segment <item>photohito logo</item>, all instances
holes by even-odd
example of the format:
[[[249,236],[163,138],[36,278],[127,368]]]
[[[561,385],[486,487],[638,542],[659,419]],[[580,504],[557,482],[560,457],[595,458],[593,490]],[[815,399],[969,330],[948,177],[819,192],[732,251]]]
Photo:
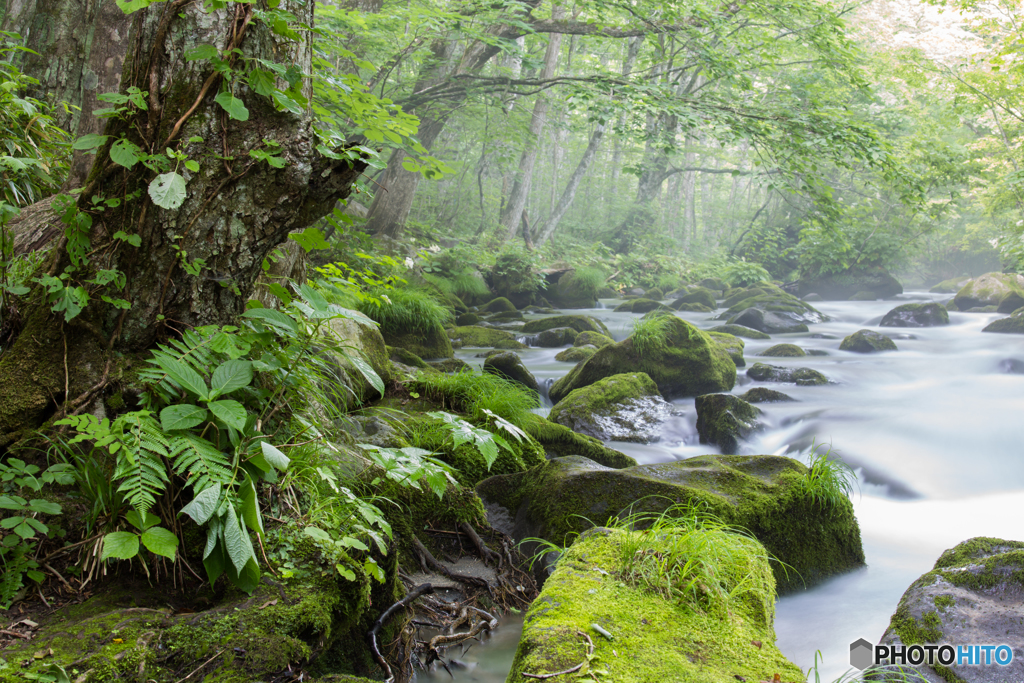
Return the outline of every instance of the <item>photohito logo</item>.
[[[1009,666],[1013,660],[1013,649],[1007,645],[964,645],[934,644],[905,646],[901,645],[875,645],[862,638],[850,644],[850,665],[862,671],[872,665],[885,664],[917,665],[926,664],[986,666],[990,665]]]

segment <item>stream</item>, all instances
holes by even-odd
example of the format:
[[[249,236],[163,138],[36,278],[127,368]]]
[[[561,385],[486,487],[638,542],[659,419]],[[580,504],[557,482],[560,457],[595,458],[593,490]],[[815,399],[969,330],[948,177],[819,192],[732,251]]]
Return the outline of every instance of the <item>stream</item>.
[[[1024,541],[1024,459],[1021,455],[1020,417],[1024,393],[1024,338],[1012,334],[981,334],[981,329],[1003,313],[950,313],[950,326],[926,328],[877,328],[882,315],[901,303],[944,301],[950,296],[911,291],[893,300],[866,302],[819,302],[814,305],[833,320],[809,326],[810,333],[774,335],[771,340],[744,340],[748,367],[760,359],[775,365],[813,367],[835,383],[818,387],[766,384],[793,396],[797,403],[759,404],[768,427],[747,443],[742,453],[787,455],[805,461],[813,444],[826,444],[856,471],[859,485],[853,497],[868,566],[777,601],[776,631],[780,650],[806,672],[819,656],[818,673],[822,681],[833,681],[849,669],[849,644],[861,637],[878,642],[903,592],[919,576],[930,569],[942,551],[977,535]],[[660,441],[652,444],[608,443],[644,464],[670,461],[718,451],[699,444],[693,398],[674,401],[686,413],[663,424]],[[508,620],[491,641],[476,647],[473,668],[455,672],[455,681],[504,682],[522,621]],[[864,327],[880,330],[895,340],[899,351],[865,355],[838,351],[842,338]],[[530,348],[519,353],[542,385],[567,373],[573,365],[553,360],[559,349]],[[639,315],[610,311],[615,301],[608,300],[608,308],[564,311],[592,315],[604,321],[617,341],[626,338]],[[759,352],[782,341],[828,352],[824,357],[757,359]],[[676,314],[704,329],[723,323],[706,312]],[[461,349],[455,354],[477,369],[485,349]],[[742,393],[753,385],[740,367],[734,393]]]

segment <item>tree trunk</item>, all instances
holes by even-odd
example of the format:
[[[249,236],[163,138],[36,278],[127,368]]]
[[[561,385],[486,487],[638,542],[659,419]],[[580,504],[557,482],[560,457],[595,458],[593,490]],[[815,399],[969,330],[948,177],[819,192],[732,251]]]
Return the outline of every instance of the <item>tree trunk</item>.
[[[578,188],[599,148],[606,128],[603,124],[598,124],[591,136],[589,143],[576,168],[569,180],[554,210],[548,220],[538,232],[538,243],[543,244],[550,239],[560,222],[574,201]]]
[[[204,44],[238,47],[248,59],[296,65],[304,74],[311,69],[312,36],[302,31],[298,40],[281,39],[252,17],[253,6],[239,3],[206,14],[198,3],[178,0],[154,5],[133,15],[121,91],[133,86],[148,92],[148,108],[123,121],[112,118],[105,133],[128,140],[153,155],[174,148],[202,165],[197,173],[178,168],[188,181],[186,199],[176,211],[153,205],[147,190],[155,174],[140,163],[130,169],[112,163],[108,157],[111,140],[101,148],[77,207],[93,220],[87,230],[89,263],[74,267],[64,238],[43,266],[51,276],[70,272],[69,286],[80,285],[90,291],[90,303],[68,323],[52,312],[39,285],[29,296],[24,327],[13,346],[0,357],[0,382],[6,394],[0,402],[0,447],[11,442],[20,430],[33,429],[58,410],[83,410],[130,361],[131,356],[191,326],[229,324],[244,310],[266,254],[286,240],[289,233],[313,223],[347,195],[364,164],[326,158],[317,153],[309,109],[297,114],[277,111],[270,100],[235,82],[235,95],[249,108],[247,121],[230,119],[214,100],[221,84],[208,60],[184,60],[185,52]],[[122,272],[126,286],[120,291],[87,282],[100,269]],[[293,12],[301,23],[313,26],[312,3],[284,0],[280,9]],[[267,150],[265,139],[276,142],[283,169],[249,156],[251,150]],[[94,196],[120,199],[120,205],[97,212],[91,201]],[[123,312],[100,301],[100,294],[125,299],[132,305]],[[139,238],[138,248],[112,238],[119,231]]]

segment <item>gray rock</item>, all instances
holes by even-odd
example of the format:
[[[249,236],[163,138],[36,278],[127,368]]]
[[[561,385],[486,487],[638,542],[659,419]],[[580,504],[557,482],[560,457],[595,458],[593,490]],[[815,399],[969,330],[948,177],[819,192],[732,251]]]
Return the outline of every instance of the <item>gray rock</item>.
[[[767,334],[779,334],[786,333],[807,332],[808,328],[806,324],[798,319],[792,314],[784,312],[763,311],[757,308],[749,308],[728,319],[728,324],[745,326]]]
[[[781,392],[763,387],[754,387],[738,397],[750,404],[777,402],[791,402],[796,400]]]
[[[538,385],[536,379],[526,367],[519,355],[511,351],[504,351],[488,355],[483,364],[483,372],[497,375],[519,384],[533,391],[538,391]]]
[[[860,353],[872,353],[884,351],[893,351],[898,350],[894,341],[889,337],[880,333],[865,329],[863,329],[843,339],[839,350]]]
[[[744,439],[762,426],[757,419],[761,411],[735,395],[723,393],[699,395],[695,400],[697,419],[696,425],[701,443],[717,445],[723,454],[737,454],[739,449],[739,440]]]
[[[579,332],[569,327],[562,327],[542,331],[536,337],[536,345],[545,348],[554,348],[573,344]]]
[[[936,303],[920,304],[911,303],[899,306],[886,313],[880,323],[880,327],[927,327],[945,325],[949,325],[949,318],[948,313],[942,305]]]
[[[650,443],[658,440],[661,425],[673,412],[673,406],[662,398],[654,381],[645,373],[631,373],[611,376],[585,387],[572,391],[552,408],[548,420],[568,427],[577,433],[593,437],[603,441],[614,440],[641,443]]]
[[[808,368],[789,368],[761,363],[755,363],[747,372],[747,376],[757,381],[783,383],[794,383],[801,386],[810,386],[827,384],[829,380],[821,372]]]
[[[985,332],[1015,334],[1024,334],[1024,308],[1016,310],[1010,317],[996,320],[991,323],[981,331]]]
[[[988,273],[970,281],[957,293],[953,300],[959,311],[971,312],[975,309],[981,309],[983,313],[989,306],[995,306],[997,311],[1009,314],[1019,308],[1024,307],[1024,276],[1018,274]]]

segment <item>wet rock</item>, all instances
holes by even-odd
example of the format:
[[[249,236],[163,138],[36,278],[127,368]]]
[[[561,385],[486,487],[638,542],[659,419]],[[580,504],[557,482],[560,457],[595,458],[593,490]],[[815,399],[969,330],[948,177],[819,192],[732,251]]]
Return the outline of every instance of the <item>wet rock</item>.
[[[697,287],[691,289],[687,294],[675,300],[672,306],[674,308],[681,304],[701,304],[711,310],[715,309],[717,305],[714,293],[711,291],[702,287]]]
[[[849,297],[848,301],[874,301],[881,297],[877,297],[874,292],[870,291],[859,291]]]
[[[664,316],[663,344],[660,348],[646,349],[643,355],[634,346],[632,336],[621,342],[605,346],[589,359],[577,365],[564,377],[555,382],[550,391],[551,399],[557,402],[576,389],[588,386],[606,377],[622,373],[645,372],[654,380],[665,399],[730,390],[735,382],[736,367],[729,355],[708,335],[689,323],[674,316]]]
[[[778,334],[804,332],[808,331],[807,325],[790,317],[786,314],[779,314],[772,312],[766,312],[757,308],[748,308],[728,319],[729,325],[740,325],[760,331],[767,334]]]
[[[818,294],[814,292],[812,292],[802,296],[801,299],[807,302],[820,302],[825,300]]]
[[[803,349],[807,357],[808,356],[813,356],[817,357],[830,356],[829,352],[821,349]]]
[[[948,279],[943,281],[929,289],[930,292],[935,293],[955,294],[961,290],[971,279],[970,277],[962,276]]]
[[[745,344],[742,339],[735,335],[719,332],[709,331],[705,333],[727,353],[733,361],[737,368],[746,366],[744,355]]]
[[[988,273],[972,280],[959,290],[953,300],[959,311],[971,312],[975,308],[984,309],[990,306],[996,306],[996,311],[1008,314],[1024,306],[1024,276],[1018,274]]]
[[[613,311],[618,312],[645,313],[655,310],[671,310],[660,302],[644,298],[640,298],[627,301],[617,306]]]
[[[844,338],[840,345],[840,350],[861,353],[872,353],[884,351],[893,351],[898,350],[894,341],[889,337],[880,333],[865,329],[862,329]]]
[[[834,340],[839,338],[835,335],[826,333],[815,333],[810,335],[810,338],[815,339]]]
[[[510,332],[489,327],[473,326],[451,328],[447,332],[451,339],[460,341],[462,347],[488,347],[510,349],[525,349],[526,345],[516,340],[516,335]]]
[[[597,347],[591,345],[575,346],[557,353],[554,359],[563,362],[568,362],[577,363],[588,359],[597,352]]]
[[[536,345],[545,348],[554,348],[568,345],[572,345],[578,335],[577,331],[570,327],[561,327],[545,330],[539,333],[536,338]]]
[[[488,316],[487,321],[490,323],[500,323],[512,321],[523,321],[524,319],[523,313],[516,311],[512,311],[510,312],[503,312]]]
[[[735,324],[741,324],[765,332],[772,333],[767,329],[762,329],[764,322],[758,326],[734,319],[749,312],[749,308],[760,311],[772,321],[778,320],[786,323],[775,323],[776,327],[794,326],[804,324],[821,322],[829,318],[810,305],[770,283],[760,283],[751,287],[730,294],[723,303],[728,309],[717,318]],[[807,331],[805,326],[802,330],[787,330],[790,331]]]
[[[1021,615],[1024,611],[1024,595],[1021,590],[1020,578],[1024,573],[1024,542],[981,537],[971,539],[943,552],[932,569],[914,582],[903,595],[879,644],[887,645],[936,644],[966,645],[973,644],[1006,644],[1013,648],[1012,662],[1007,666],[983,666],[955,663],[948,666],[907,665],[931,683],[943,683],[952,680],[968,683],[1001,683],[1005,681],[1024,681],[1024,657],[1020,657],[1020,631]]]
[[[417,355],[405,349],[387,346],[387,350],[389,357],[393,362],[400,363],[406,366],[414,368],[425,369],[431,367]]]
[[[548,458],[571,456],[581,456],[597,463],[602,466],[617,469],[635,466],[639,464],[633,458],[606,446],[596,438],[577,433],[562,425],[550,421],[541,416],[531,413],[522,428],[544,448]]]
[[[546,290],[546,294],[554,305],[560,308],[576,309],[583,308],[593,308],[597,302],[598,292],[597,284],[590,279],[577,277],[575,270],[569,270],[561,275],[556,282]]]
[[[574,390],[558,402],[551,410],[548,419],[571,429],[575,432],[591,436],[603,441],[613,440],[646,443],[658,440],[658,428],[671,414],[673,407],[662,398],[655,383],[645,373],[631,373],[610,376],[585,387]]]
[[[696,397],[695,402],[697,417],[696,425],[701,443],[717,445],[723,454],[737,454],[739,449],[739,440],[744,439],[761,427],[757,419],[761,411],[742,399],[731,394],[721,393],[717,394],[707,394]]]
[[[507,297],[498,297],[479,307],[479,312],[492,313],[515,312],[517,309]]]
[[[619,292],[613,288],[607,287],[603,287],[598,290],[597,296],[601,299],[614,298],[619,297]]]
[[[784,343],[775,345],[757,355],[764,357],[803,357],[808,354],[801,348],[793,344]]]
[[[708,313],[713,312],[714,309],[699,303],[674,303],[669,307],[673,310],[681,312],[691,312]]]
[[[1010,358],[1001,360],[998,365],[1000,371],[1007,374],[1024,374],[1024,361],[1017,359]]]
[[[885,314],[880,323],[880,327],[926,327],[948,325],[949,321],[948,313],[944,307],[937,303],[919,304],[910,303],[898,306]]]
[[[853,267],[843,272],[798,280],[792,288],[793,292],[801,297],[813,292],[827,300],[844,301],[861,292],[870,293],[873,299],[882,299],[892,297],[903,293],[903,286],[883,267]]]
[[[783,383],[794,383],[800,386],[808,386],[823,385],[828,383],[827,377],[815,370],[808,368],[790,368],[759,363],[755,363],[747,372],[747,376],[757,381]]]
[[[625,295],[633,297],[643,297],[646,291],[641,288],[637,287],[632,288],[628,289],[624,292]]]
[[[477,324],[483,319],[474,313],[466,313],[456,317],[456,325],[461,326],[468,326]]]
[[[458,358],[451,358],[434,361],[426,361],[429,366],[440,372],[449,373],[454,373],[468,371],[472,369],[466,362]]]
[[[738,397],[749,403],[754,404],[762,403],[783,402],[791,402],[796,400],[784,393],[764,387],[754,387]]]
[[[658,301],[665,299],[665,295],[663,291],[659,288],[656,287],[652,289],[645,292],[644,297],[651,300]]]
[[[697,283],[697,286],[712,290],[719,292],[723,292],[729,288],[729,284],[720,278],[707,278]]]
[[[611,337],[600,333],[589,331],[579,332],[573,346],[580,346],[591,345],[597,348],[601,348],[607,345],[616,343]]]
[[[404,348],[426,360],[450,358],[454,355],[453,347],[443,328],[437,326],[425,331],[420,331],[404,334],[384,333],[384,339],[389,346]]]
[[[535,334],[550,329],[561,327],[570,327],[579,332],[590,331],[599,333],[610,337],[610,333],[604,323],[594,317],[577,314],[567,314],[538,319],[527,322],[522,331],[528,334]]]
[[[985,327],[982,331],[987,332],[1013,334],[1024,334],[1024,308],[1016,310],[1010,317],[996,320]]]
[[[713,327],[708,331],[730,334],[739,337],[758,340],[770,339],[770,335],[764,333],[755,329],[741,325],[727,324]]]
[[[483,364],[483,372],[498,375],[523,386],[533,391],[538,391],[538,385],[534,376],[527,368],[518,354],[511,351],[506,351],[487,356]]]

